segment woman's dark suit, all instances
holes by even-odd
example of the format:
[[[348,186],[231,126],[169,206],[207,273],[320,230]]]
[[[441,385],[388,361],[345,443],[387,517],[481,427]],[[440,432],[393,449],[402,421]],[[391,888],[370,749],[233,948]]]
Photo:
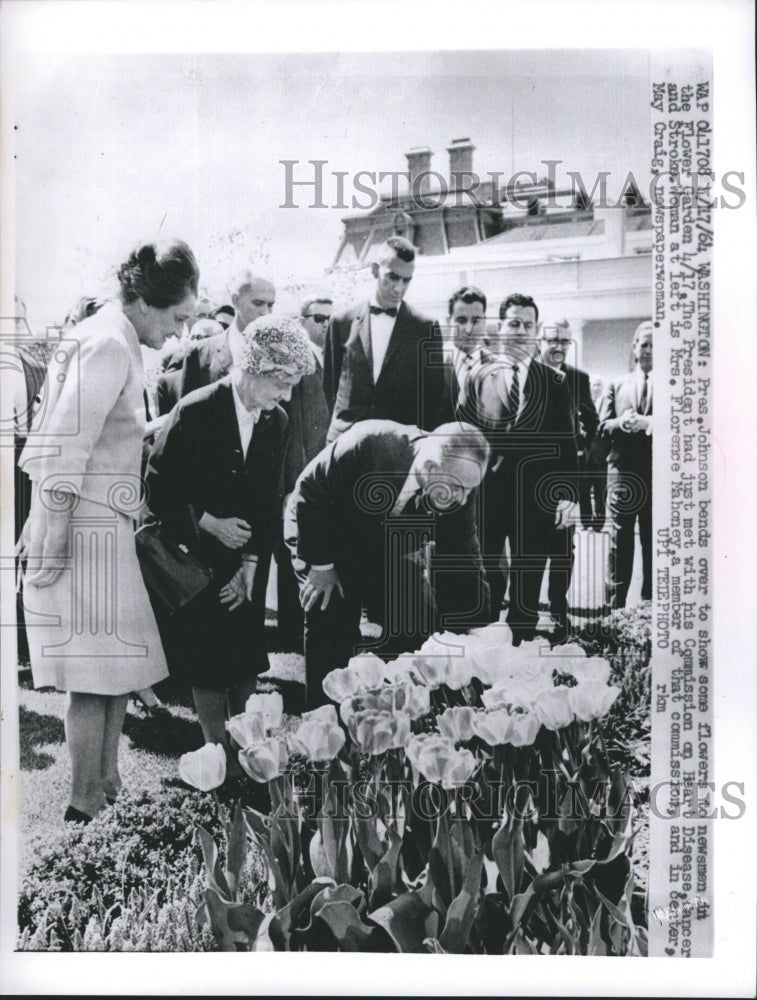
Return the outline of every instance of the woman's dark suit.
[[[252,599],[231,612],[218,599],[219,590],[235,575],[244,553],[257,553],[261,565],[268,565],[279,521],[281,469],[287,442],[287,417],[279,407],[261,414],[253,433],[245,460],[243,455],[229,377],[190,393],[175,406],[153,447],[146,474],[149,507],[180,539],[188,542],[214,574],[212,585],[169,621],[163,616],[170,670],[194,685],[210,689],[232,687],[269,668],[264,632],[266,575],[255,576]],[[187,512],[191,502],[198,523],[205,511],[218,518],[242,517],[252,526],[251,540],[241,549],[230,549],[200,529],[198,540]]]

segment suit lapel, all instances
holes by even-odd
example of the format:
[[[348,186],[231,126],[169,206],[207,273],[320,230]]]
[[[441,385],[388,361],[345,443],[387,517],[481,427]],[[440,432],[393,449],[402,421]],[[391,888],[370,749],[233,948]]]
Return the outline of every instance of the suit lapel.
[[[379,376],[379,380],[399,348],[406,340],[406,332],[409,325],[407,311],[407,307],[402,301],[398,309],[398,314],[389,340]]]
[[[231,384],[227,381],[218,386],[219,398],[219,414],[218,441],[230,441],[232,452],[239,455],[240,467],[242,466],[242,446]]]
[[[363,352],[367,361],[371,380],[373,383],[373,361],[370,336],[369,306],[367,302],[363,304],[360,312],[354,318],[352,324],[350,339],[356,338],[362,346]]]

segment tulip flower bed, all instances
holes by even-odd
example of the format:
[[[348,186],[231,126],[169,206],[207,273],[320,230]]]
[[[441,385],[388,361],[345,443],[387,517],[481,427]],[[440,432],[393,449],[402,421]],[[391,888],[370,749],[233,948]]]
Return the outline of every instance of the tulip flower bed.
[[[278,695],[253,695],[244,714],[229,721],[229,731],[242,748],[238,760],[252,782],[267,783],[273,808],[265,813],[238,803],[223,817],[222,837],[198,825],[207,878],[201,910],[219,949],[329,950],[496,954],[642,955],[646,953],[645,898],[636,890],[630,857],[633,839],[634,797],[627,764],[609,753],[601,724],[621,692],[609,682],[610,662],[587,655],[581,645],[553,647],[542,641],[511,647],[506,626],[495,625],[464,636],[445,634],[432,637],[418,652],[387,663],[369,654],[328,675],[322,686],[328,702],[306,715],[285,741],[273,734],[282,717]],[[181,759],[182,779],[206,791],[224,782],[226,761],[220,747],[209,745]],[[267,865],[261,880],[250,882],[249,851],[261,851]]]

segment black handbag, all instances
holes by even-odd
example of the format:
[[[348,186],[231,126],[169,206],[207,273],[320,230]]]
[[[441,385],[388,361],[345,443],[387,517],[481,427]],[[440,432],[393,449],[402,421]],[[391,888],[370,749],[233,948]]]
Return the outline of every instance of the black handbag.
[[[162,602],[174,614],[200,594],[211,582],[213,574],[197,557],[192,554],[187,546],[175,538],[162,522],[156,519],[141,526],[135,533],[136,549],[145,585],[152,595]],[[194,515],[190,508],[190,515],[194,523]]]

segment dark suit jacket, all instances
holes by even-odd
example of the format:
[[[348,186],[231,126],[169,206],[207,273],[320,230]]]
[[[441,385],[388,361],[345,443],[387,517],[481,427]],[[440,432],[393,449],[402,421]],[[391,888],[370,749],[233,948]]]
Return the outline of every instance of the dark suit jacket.
[[[599,417],[591,393],[589,375],[585,372],[572,366],[565,364],[562,368],[573,399],[576,422],[576,440],[578,451],[587,457],[599,425]]]
[[[289,418],[289,441],[284,466],[283,490],[285,494],[291,493],[302,470],[325,446],[331,412],[326,400],[322,385],[323,369],[316,359],[316,373],[304,376],[293,390],[291,399],[281,405]]]
[[[156,394],[158,415],[169,414],[181,397],[182,375],[182,371],[180,370],[168,370],[158,377]]]
[[[310,565],[334,564],[343,581],[370,573],[384,571],[387,522],[415,458],[415,444],[426,435],[419,428],[382,420],[365,421],[346,431],[309,463],[299,478],[285,514],[285,539],[300,561]],[[473,491],[465,505],[442,515],[427,507],[424,512],[433,519],[435,547],[431,571],[439,613],[475,613],[483,600],[488,605],[488,588],[485,582],[476,525],[477,491]],[[455,571],[433,574],[433,567],[451,559]],[[392,516],[393,523],[399,526],[403,515]]]
[[[252,537],[243,549],[231,550],[204,532],[200,531],[201,555],[220,577],[224,571],[231,575],[238,568],[243,551],[270,556],[280,515],[279,484],[287,439],[287,417],[279,407],[262,413],[254,428],[246,459],[243,458],[230,380],[226,379],[190,393],[175,407],[159,433],[151,453],[146,474],[149,507],[181,540],[191,544],[194,534],[186,507],[191,502],[198,523],[205,510],[216,517],[242,517],[252,526]]]
[[[638,412],[636,380],[636,370],[610,382],[600,404],[600,431],[609,438],[608,467],[623,471],[632,471],[651,480],[652,458],[652,436],[642,432],[627,432],[620,429],[621,416],[629,408]],[[652,413],[653,398],[650,403],[648,416]]]
[[[477,370],[469,384],[471,401],[466,407],[466,417],[482,429],[492,446],[492,461],[499,482],[508,490],[516,490],[524,516],[541,512],[547,515],[556,508],[558,499],[577,499],[577,459],[575,408],[567,379],[536,360],[531,361],[522,391],[523,405],[517,420],[513,423],[507,405],[507,387],[504,367],[500,361],[495,360]]]
[[[324,351],[324,391],[333,411],[328,440],[332,441],[358,420],[387,419],[429,430],[451,418],[445,406],[443,348],[441,333],[437,324],[421,316],[405,303],[401,303],[378,380],[374,383],[371,347],[369,303],[367,301],[331,318]]]
[[[227,375],[232,365],[232,359],[228,341],[228,331],[197,342],[184,354],[175,356],[167,367],[166,372],[180,371],[179,399],[198,388],[213,383]]]

